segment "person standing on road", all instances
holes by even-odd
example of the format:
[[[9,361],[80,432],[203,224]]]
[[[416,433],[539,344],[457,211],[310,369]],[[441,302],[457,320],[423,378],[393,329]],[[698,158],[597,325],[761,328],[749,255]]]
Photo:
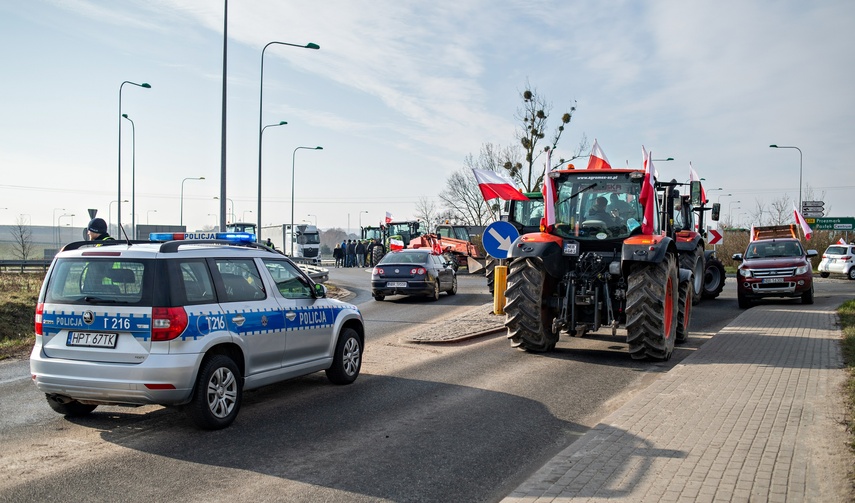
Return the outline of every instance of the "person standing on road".
[[[356,263],[358,267],[365,267],[365,254],[366,250],[364,242],[362,240],[358,240],[355,246],[355,251],[357,259]]]
[[[355,245],[354,240],[348,240],[347,246],[346,259],[347,264],[346,267],[354,267],[356,259],[355,249]]]
[[[90,241],[96,241],[115,240],[109,234],[107,230],[107,223],[101,218],[92,218],[87,226],[87,233]]]
[[[366,259],[368,267],[372,267],[375,265],[373,259],[373,250],[375,246],[375,240],[371,239],[368,244],[366,248]]]
[[[333,252],[333,256],[335,261],[335,268],[339,268],[341,264],[342,260],[342,252],[341,245],[337,243],[334,248]]]

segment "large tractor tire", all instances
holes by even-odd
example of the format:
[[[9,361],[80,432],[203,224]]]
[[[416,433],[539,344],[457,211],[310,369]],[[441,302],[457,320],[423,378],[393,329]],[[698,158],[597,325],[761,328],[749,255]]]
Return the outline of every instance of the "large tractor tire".
[[[545,301],[551,294],[556,282],[545,272],[542,261],[538,258],[515,259],[509,267],[508,284],[506,295],[507,303],[504,310],[507,316],[505,323],[512,346],[531,352],[548,352],[553,350],[558,340],[559,333],[552,331],[552,323],[556,313],[547,307]]]
[[[372,250],[371,262],[373,266],[376,266],[383,257],[385,255],[385,251],[383,247],[379,246],[375,246]]]
[[[673,352],[676,336],[679,300],[676,258],[669,254],[661,263],[642,263],[633,265],[628,279],[627,302],[626,310],[627,316],[626,329],[630,355],[634,359],[643,359],[668,360]]]
[[[725,268],[720,260],[716,258],[711,258],[707,261],[704,273],[704,283],[702,295],[703,299],[713,299],[719,296],[723,290],[726,278]]]
[[[692,285],[693,289],[692,301],[695,306],[701,301],[704,285],[705,276],[704,275],[704,253],[702,247],[698,247],[691,253],[680,253],[680,268],[691,270],[694,278]]]
[[[694,299],[694,290],[693,285],[697,283],[692,277],[693,281],[680,281],[679,288],[678,309],[676,333],[676,343],[683,343],[687,341],[689,336],[689,328],[691,317],[692,306],[695,304]]]
[[[485,271],[485,275],[487,282],[487,286],[490,294],[492,295],[494,292],[494,282],[495,284],[494,273],[495,267],[498,263],[497,259],[489,257],[486,262]]]

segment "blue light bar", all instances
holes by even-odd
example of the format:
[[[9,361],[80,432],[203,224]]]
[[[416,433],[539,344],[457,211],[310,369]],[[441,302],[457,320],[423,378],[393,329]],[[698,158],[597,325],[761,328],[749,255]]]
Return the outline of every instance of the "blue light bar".
[[[187,240],[224,240],[236,243],[242,243],[255,242],[255,235],[251,233],[241,232],[197,232],[195,233],[150,233],[149,237],[150,241],[164,241]]]

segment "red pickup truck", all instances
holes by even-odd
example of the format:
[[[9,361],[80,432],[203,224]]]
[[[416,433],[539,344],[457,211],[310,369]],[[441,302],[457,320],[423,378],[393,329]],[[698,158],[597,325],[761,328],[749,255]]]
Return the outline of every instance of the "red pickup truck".
[[[740,308],[749,308],[757,300],[767,297],[801,298],[803,304],[813,304],[814,291],[810,258],[818,255],[817,250],[804,250],[798,238],[798,230],[795,225],[781,226],[757,227],[754,231],[745,254],[734,254],[732,258],[742,264],[738,267],[737,282],[738,303]]]

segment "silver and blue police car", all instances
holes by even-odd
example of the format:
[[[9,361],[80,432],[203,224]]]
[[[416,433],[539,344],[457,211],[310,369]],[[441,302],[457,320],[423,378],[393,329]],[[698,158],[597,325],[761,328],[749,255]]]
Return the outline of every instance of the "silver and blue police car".
[[[150,242],[83,242],[68,244],[55,258],[40,290],[35,319],[36,341],[30,359],[32,379],[54,410],[69,417],[89,414],[100,404],[182,406],[194,423],[205,430],[230,426],[240,410],[243,391],[322,370],[334,384],[351,384],[360,372],[365,339],[363,318],[356,306],[326,297],[326,287],[316,283],[284,255],[254,243],[254,235],[243,233],[152,234]]]

